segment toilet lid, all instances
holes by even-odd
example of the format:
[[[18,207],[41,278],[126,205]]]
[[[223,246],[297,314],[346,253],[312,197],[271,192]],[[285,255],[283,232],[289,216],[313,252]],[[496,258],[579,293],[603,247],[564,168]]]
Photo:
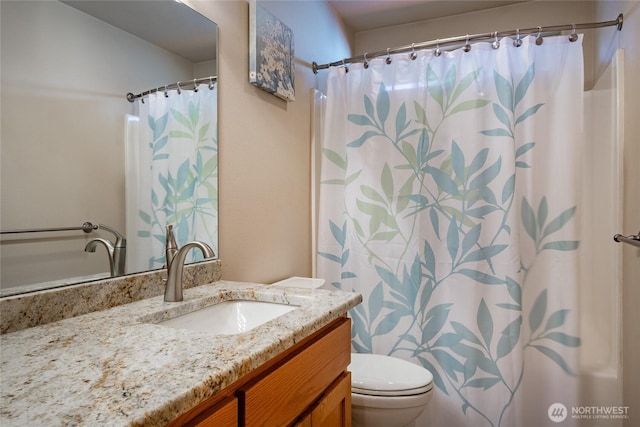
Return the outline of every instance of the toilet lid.
[[[400,359],[384,355],[352,353],[349,368],[352,374],[352,392],[363,394],[383,396],[404,396],[425,393],[432,388],[433,375],[426,369],[413,363]]]

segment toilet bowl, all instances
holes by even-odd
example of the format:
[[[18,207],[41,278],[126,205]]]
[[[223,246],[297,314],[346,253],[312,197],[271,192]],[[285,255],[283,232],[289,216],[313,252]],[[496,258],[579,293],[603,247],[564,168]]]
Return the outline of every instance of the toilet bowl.
[[[412,422],[422,413],[431,397],[433,385],[433,375],[427,370],[420,366],[404,360],[384,355],[352,353],[350,368],[352,380],[352,426],[357,427],[402,427]]]

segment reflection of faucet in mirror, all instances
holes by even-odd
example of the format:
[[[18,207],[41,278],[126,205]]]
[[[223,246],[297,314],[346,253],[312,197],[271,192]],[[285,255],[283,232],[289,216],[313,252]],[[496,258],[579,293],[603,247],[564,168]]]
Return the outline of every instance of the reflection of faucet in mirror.
[[[109,256],[110,272],[112,277],[120,276],[125,274],[126,246],[126,239],[116,230],[104,224],[100,224],[98,228],[111,232],[115,237],[115,243],[102,238],[95,238],[90,240],[85,247],[85,252],[95,252],[99,243],[105,246]]]
[[[173,233],[173,226],[166,227],[167,231],[166,241],[167,243],[166,250],[167,282],[164,299],[165,302],[176,302],[183,301],[183,270],[186,256],[189,250],[193,248],[199,248],[205,259],[215,257],[215,253],[211,247],[205,243],[198,241],[192,241],[187,243],[178,250]]]

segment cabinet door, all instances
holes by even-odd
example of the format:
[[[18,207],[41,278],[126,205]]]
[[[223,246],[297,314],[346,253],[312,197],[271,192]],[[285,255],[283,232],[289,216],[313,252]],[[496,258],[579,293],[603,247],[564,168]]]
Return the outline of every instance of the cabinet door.
[[[311,412],[311,427],[351,427],[351,372],[344,372],[333,384],[326,392]]]
[[[301,419],[295,422],[293,426],[294,427],[312,427],[312,414],[309,412]]]
[[[188,424],[189,425],[200,427],[238,427],[238,400],[234,398],[222,402],[204,414],[202,414],[194,419],[193,422]]]
[[[336,326],[320,338],[265,376],[253,383],[239,389],[237,394],[241,408],[244,409],[244,422],[247,427],[263,426],[278,427],[291,424],[308,408],[312,406],[324,392],[347,368],[351,359],[351,320],[346,318],[336,322]]]
[[[257,381],[242,387],[238,390],[239,404],[244,413],[244,422],[247,427],[263,426],[278,427],[291,424],[308,408],[312,406],[341,374],[345,371],[350,361],[350,339],[351,335],[350,320],[345,318],[333,329],[281,365]]]

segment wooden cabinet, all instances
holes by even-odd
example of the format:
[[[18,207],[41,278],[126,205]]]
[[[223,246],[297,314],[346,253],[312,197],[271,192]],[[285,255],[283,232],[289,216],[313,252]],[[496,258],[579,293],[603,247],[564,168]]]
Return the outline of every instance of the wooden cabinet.
[[[200,414],[189,423],[191,425],[201,427],[236,427],[238,424],[238,402],[236,398],[227,398],[219,404]]]
[[[327,334],[296,353],[262,377],[239,389],[237,394],[241,407],[244,411],[243,421],[246,427],[270,425],[275,426],[288,426],[317,400],[324,392],[346,369],[350,361],[350,324],[347,320],[331,330]]]
[[[345,372],[330,386],[316,404],[295,423],[295,427],[328,427],[343,426],[347,427],[351,426],[351,377],[350,372]]]
[[[351,426],[351,385],[350,374],[346,369],[350,362],[350,348],[351,326],[350,319],[343,316],[292,347],[200,405],[173,421],[170,426],[240,426],[244,427],[263,426],[325,426],[330,427]]]

